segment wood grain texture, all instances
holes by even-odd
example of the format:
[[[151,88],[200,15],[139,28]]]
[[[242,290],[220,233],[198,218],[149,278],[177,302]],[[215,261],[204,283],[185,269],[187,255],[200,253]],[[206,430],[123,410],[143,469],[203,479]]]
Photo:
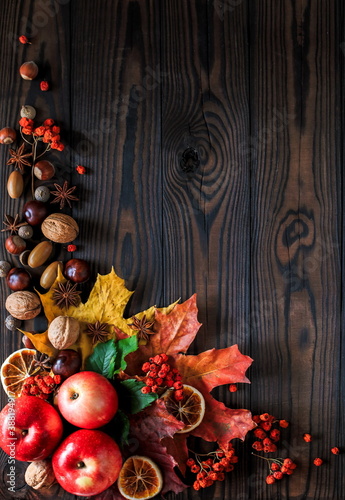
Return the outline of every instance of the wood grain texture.
[[[16,124],[20,107],[25,101],[40,109],[39,119],[53,116],[62,126],[66,151],[53,155],[59,181],[65,179],[78,186],[79,201],[70,212],[79,223],[78,256],[90,261],[93,275],[107,273],[113,265],[130,289],[136,289],[127,312],[129,316],[153,304],[164,305],[197,292],[202,327],[190,352],[238,343],[241,350],[256,360],[248,375],[252,382],[231,395],[226,386],[214,393],[232,408],[250,408],[255,414],[267,411],[292,422],[282,446],[282,454],[292,456],[299,464],[297,473],[273,486],[265,485],[266,463],[250,455],[250,443],[238,444],[240,463],[224,482],[200,492],[190,490],[168,499],[266,500],[291,499],[342,500],[344,488],[343,457],[330,456],[331,446],[344,446],[344,343],[342,339],[343,317],[343,156],[345,25],[345,9],[341,0],[162,0],[20,0],[1,0],[0,35],[2,46],[0,126]],[[26,464],[17,463],[17,492],[11,495],[6,482],[7,456],[0,454],[0,499],[78,499],[56,487],[48,496],[32,491],[22,481]],[[32,59],[40,61],[40,76],[52,82],[51,92],[42,94],[37,82],[24,82],[17,74],[21,62]],[[1,214],[19,212],[25,200],[10,201],[5,190],[8,173],[7,148],[1,147]],[[20,338],[1,328],[0,341],[2,359],[20,346]],[[25,32],[34,39],[31,46],[21,46],[16,37]],[[319,469],[310,464],[317,455],[327,463]],[[300,439],[305,431],[315,436],[311,445]],[[86,165],[87,175],[77,176],[75,165]],[[1,299],[3,303],[9,291],[1,279]],[[82,286],[86,295],[92,283]],[[0,308],[2,326],[6,311]],[[1,406],[7,402],[2,392]],[[0,259],[9,257],[0,251]]]

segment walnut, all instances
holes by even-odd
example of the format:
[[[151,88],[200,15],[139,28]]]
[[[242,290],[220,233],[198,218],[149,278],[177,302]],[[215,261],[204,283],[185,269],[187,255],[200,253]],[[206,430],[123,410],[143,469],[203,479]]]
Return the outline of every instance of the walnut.
[[[34,293],[27,291],[17,291],[8,296],[6,301],[5,306],[8,312],[15,318],[21,320],[27,320],[35,318],[39,314],[41,310],[41,305],[39,297]]]
[[[51,343],[56,349],[60,350],[68,348],[76,342],[79,336],[80,331],[79,322],[75,318],[67,316],[57,316],[50,324],[48,330],[48,337]]]
[[[53,470],[52,465],[50,460],[46,459],[30,463],[26,470],[25,475],[25,480],[27,484],[36,490],[46,488],[50,488],[56,481],[55,475]]]
[[[71,217],[65,214],[55,213],[48,216],[43,222],[41,226],[42,233],[50,240],[57,243],[67,243],[72,241],[78,236],[79,232],[79,228],[77,222]]]

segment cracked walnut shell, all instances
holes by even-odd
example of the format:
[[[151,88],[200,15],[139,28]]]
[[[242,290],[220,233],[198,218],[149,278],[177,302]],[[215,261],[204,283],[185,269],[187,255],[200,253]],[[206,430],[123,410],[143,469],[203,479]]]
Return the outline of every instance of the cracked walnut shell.
[[[43,222],[41,228],[42,232],[46,238],[54,242],[59,243],[67,243],[72,241],[78,236],[79,232],[79,228],[77,222],[73,218],[68,215],[59,213],[55,213],[48,216]]]
[[[79,336],[80,331],[79,322],[75,318],[67,316],[57,316],[50,324],[48,330],[48,337],[51,343],[56,349],[60,350],[65,349],[73,345],[77,340]]]
[[[27,291],[17,291],[8,296],[6,301],[5,306],[8,312],[15,318],[21,320],[27,320],[35,318],[39,314],[41,310],[41,305],[39,297],[34,293]]]

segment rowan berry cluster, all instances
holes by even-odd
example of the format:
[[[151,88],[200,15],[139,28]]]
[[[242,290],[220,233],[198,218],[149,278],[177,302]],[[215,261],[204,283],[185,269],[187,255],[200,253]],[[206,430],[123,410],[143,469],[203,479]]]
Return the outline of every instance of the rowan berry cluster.
[[[19,124],[21,128],[21,133],[27,136],[32,136],[35,142],[41,141],[47,145],[47,149],[55,149],[59,151],[63,151],[64,147],[60,140],[60,127],[56,126],[53,119],[46,119],[41,126],[35,128],[33,119],[23,117],[19,120]]]
[[[234,468],[234,464],[238,462],[238,458],[235,454],[235,451],[230,442],[228,450],[217,449],[216,451],[203,455],[194,453],[195,459],[191,458],[187,460],[186,464],[192,473],[196,474],[196,479],[194,480],[193,487],[196,491],[213,485],[215,481],[223,481],[225,478],[225,472],[231,472]],[[202,461],[202,457],[206,457],[206,459]]]
[[[27,378],[21,392],[21,396],[26,395],[36,396],[42,399],[47,400],[51,394],[55,391],[56,387],[62,382],[60,375],[49,376],[51,375],[47,374],[45,375],[41,375],[31,376]]]
[[[264,413],[260,415],[255,415],[253,418],[254,422],[258,424],[258,427],[254,429],[253,434],[257,439],[252,445],[253,448],[258,451],[262,451],[265,453],[271,453],[277,451],[277,447],[276,443],[280,440],[281,434],[279,427],[284,428],[288,427],[289,423],[285,420],[278,420],[273,416],[267,413]]]
[[[268,461],[270,470],[269,474],[266,478],[266,484],[272,484],[279,480],[283,479],[284,475],[292,475],[297,466],[290,457],[284,459],[280,458],[274,459],[269,459],[264,457],[260,457]]]
[[[170,358],[164,353],[152,357],[148,359],[150,360],[142,365],[142,371],[146,373],[144,380],[146,385],[140,390],[145,394],[151,393],[158,393],[167,388],[172,388],[174,391],[174,399],[177,401],[183,401],[183,390],[182,377],[176,368],[173,368],[168,362]]]

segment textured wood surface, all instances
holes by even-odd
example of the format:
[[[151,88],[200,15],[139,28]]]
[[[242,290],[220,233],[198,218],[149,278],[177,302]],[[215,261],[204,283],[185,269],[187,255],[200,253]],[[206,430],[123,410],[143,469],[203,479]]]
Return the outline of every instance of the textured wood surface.
[[[298,463],[297,473],[273,486],[266,486],[267,465],[251,455],[250,445],[238,443],[240,463],[224,482],[199,493],[189,490],[171,499],[260,500],[293,499],[341,500],[345,486],[343,456],[331,456],[331,446],[344,447],[344,344],[342,340],[343,220],[343,166],[344,9],[341,0],[246,1],[242,0],[89,0],[21,1],[1,0],[0,35],[2,44],[0,127],[17,123],[20,106],[26,102],[39,108],[41,117],[53,116],[62,126],[66,151],[54,155],[58,178],[77,184],[80,202],[70,211],[80,225],[78,256],[91,262],[93,275],[107,273],[112,265],[135,293],[129,307],[129,315],[154,304],[162,306],[197,292],[202,327],[192,348],[193,352],[238,343],[241,350],[256,360],[248,373],[252,383],[231,395],[226,387],[215,394],[233,408],[250,408],[254,413],[267,411],[292,422],[281,449]],[[48,495],[37,494],[23,483],[24,464],[16,463],[17,493],[11,494],[6,483],[7,457],[1,454],[0,499],[76,499],[56,488]],[[41,76],[52,82],[51,92],[40,93],[37,82],[24,82],[17,73],[21,62],[32,59],[40,63]],[[1,213],[20,212],[24,200],[10,201],[6,191],[8,148],[1,146]],[[20,346],[20,337],[1,327],[1,359]],[[16,36],[25,33],[33,38],[33,45],[21,46]],[[78,176],[73,169],[78,163],[88,167],[88,175]],[[309,431],[315,438],[308,446],[300,436]],[[318,469],[311,462],[320,455],[326,464]],[[3,304],[9,291],[2,279],[1,300]],[[1,325],[7,312],[1,308]],[[0,258],[9,259],[3,249]],[[2,392],[1,406],[7,402]]]

